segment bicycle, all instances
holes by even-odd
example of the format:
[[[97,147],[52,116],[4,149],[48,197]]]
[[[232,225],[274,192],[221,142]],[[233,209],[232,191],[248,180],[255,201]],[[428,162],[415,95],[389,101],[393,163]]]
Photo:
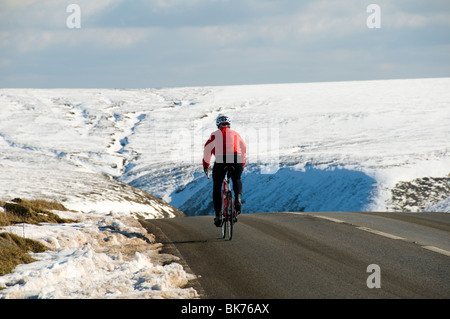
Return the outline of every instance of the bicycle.
[[[230,240],[232,239],[233,231],[233,227],[237,220],[237,211],[236,213],[231,187],[230,178],[235,167],[230,166],[226,166],[224,169],[226,170],[226,174],[223,182],[222,191],[222,223],[221,230],[222,238],[226,237]]]
[[[221,232],[222,238],[226,237],[230,240],[232,239],[233,231],[233,227],[237,220],[237,214],[234,203],[230,179],[234,169],[234,167],[230,166],[225,166],[224,169],[226,172],[223,182],[222,189],[222,199],[221,228]],[[207,176],[209,180],[209,173],[211,169],[209,169]]]

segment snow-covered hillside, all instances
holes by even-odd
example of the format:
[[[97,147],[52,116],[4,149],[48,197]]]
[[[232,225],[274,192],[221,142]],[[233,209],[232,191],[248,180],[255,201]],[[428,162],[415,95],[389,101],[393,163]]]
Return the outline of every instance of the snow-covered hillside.
[[[425,177],[446,178],[450,172],[449,140],[450,132],[450,78],[432,79],[210,87],[129,90],[85,89],[63,90],[9,89],[0,91],[0,145],[2,156],[0,170],[5,171],[0,187],[0,197],[33,195],[56,197],[69,207],[76,207],[81,203],[99,203],[124,193],[120,190],[110,191],[119,184],[113,178],[108,186],[108,176],[149,192],[189,214],[209,214],[211,181],[204,178],[201,169],[202,147],[214,128],[216,114],[225,113],[232,118],[232,125],[246,140],[248,148],[248,165],[243,178],[246,211],[305,210],[384,210],[399,207],[392,200],[391,190],[399,183]]]
[[[9,286],[0,293],[8,297],[87,297],[93,286],[111,287],[97,290],[96,296],[126,297],[145,296],[195,296],[195,291],[182,288],[189,276],[174,263],[164,266],[153,263],[156,254],[144,257],[141,253],[123,258],[102,246],[111,235],[122,247],[129,238],[120,235],[145,231],[128,218],[139,216],[147,218],[173,217],[183,212],[188,215],[212,214],[211,181],[205,178],[201,166],[204,143],[215,128],[215,117],[222,112],[232,118],[232,128],[240,132],[248,146],[248,162],[243,176],[244,190],[244,212],[364,210],[450,211],[450,125],[450,78],[432,79],[266,85],[153,89],[0,89],[0,199],[9,200],[17,197],[58,200],[80,217],[79,224],[47,228],[45,236],[32,226],[26,228],[27,236],[45,241],[56,250],[40,257],[42,272],[33,280],[36,264],[20,266],[14,275],[0,277],[0,283]],[[69,266],[70,255],[88,273],[90,269],[104,269],[98,276],[102,282],[91,282],[85,291],[66,278]],[[40,279],[48,271],[55,279],[53,287],[66,287],[66,290],[39,290],[47,284]],[[129,287],[139,287],[140,293],[132,289],[120,292],[125,275]],[[23,292],[25,276],[34,290]],[[65,232],[73,233],[80,241],[68,241]],[[111,268],[123,270],[114,277]],[[8,229],[19,233],[24,229],[15,227]]]

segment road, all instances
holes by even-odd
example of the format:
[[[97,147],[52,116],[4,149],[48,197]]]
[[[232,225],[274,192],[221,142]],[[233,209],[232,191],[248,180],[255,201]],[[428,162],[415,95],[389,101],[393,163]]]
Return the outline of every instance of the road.
[[[199,277],[192,284],[204,299],[237,298],[243,299],[344,298],[450,298],[450,214],[438,213],[392,213],[323,212],[317,213],[274,213],[242,214],[236,226],[232,241],[222,240],[219,229],[213,225],[212,216],[182,217],[141,221],[144,227],[156,236],[156,240],[164,244],[163,252],[178,255],[186,269]],[[369,265],[378,265],[378,270],[368,269]],[[380,287],[369,288],[369,287],[379,283]]]

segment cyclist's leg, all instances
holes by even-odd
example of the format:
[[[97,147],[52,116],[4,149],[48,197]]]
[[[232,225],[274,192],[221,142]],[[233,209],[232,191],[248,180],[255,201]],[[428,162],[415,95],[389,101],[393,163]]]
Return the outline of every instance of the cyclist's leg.
[[[243,171],[243,167],[241,163],[236,163],[232,166],[235,168],[232,175],[233,189],[235,196],[235,204],[236,210],[239,214],[241,211],[241,207],[242,205],[241,200],[241,196],[243,187],[242,185],[241,176]]]
[[[224,165],[226,164],[222,163],[217,163],[217,161],[214,165],[213,170],[213,200],[216,217],[215,221],[217,221],[217,217],[221,218],[220,217],[220,214],[222,210],[222,186],[223,180],[225,176]]]

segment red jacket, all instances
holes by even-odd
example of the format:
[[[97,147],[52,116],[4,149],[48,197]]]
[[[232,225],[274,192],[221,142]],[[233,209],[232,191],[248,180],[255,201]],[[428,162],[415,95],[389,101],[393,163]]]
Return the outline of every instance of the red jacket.
[[[215,155],[217,163],[219,162],[219,158],[224,158],[218,156],[225,155],[239,155],[244,167],[246,160],[246,145],[240,135],[235,131],[227,127],[223,127],[212,133],[210,137],[206,143],[205,142],[203,161],[203,167],[208,169],[212,155]]]

